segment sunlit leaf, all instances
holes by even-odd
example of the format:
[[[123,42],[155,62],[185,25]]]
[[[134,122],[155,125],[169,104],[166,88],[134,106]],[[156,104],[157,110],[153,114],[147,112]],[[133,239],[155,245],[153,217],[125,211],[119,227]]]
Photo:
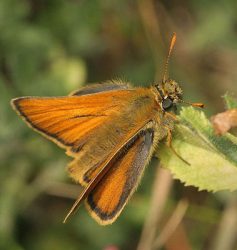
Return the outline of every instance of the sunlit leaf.
[[[237,101],[236,97],[235,97],[232,95],[227,93],[227,95],[226,93],[223,97],[225,101],[227,108],[228,109],[232,109],[237,108]]]
[[[172,142],[174,148],[190,165],[187,164],[176,156],[167,146],[162,146],[159,150],[159,157],[164,166],[172,172],[173,176],[188,185],[196,186],[201,190],[217,191],[222,190],[237,190],[237,138],[230,134],[225,135],[220,137],[215,135],[211,124],[204,114],[204,113],[191,107],[187,108],[183,108],[180,114],[180,122],[176,127]]]

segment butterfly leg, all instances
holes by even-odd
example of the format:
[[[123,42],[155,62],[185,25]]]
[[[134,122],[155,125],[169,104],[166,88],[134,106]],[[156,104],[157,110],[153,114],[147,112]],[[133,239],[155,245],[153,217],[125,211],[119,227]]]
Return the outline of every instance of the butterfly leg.
[[[165,116],[168,116],[172,118],[173,120],[178,121],[178,120],[177,116],[173,113],[169,112],[165,112]]]
[[[191,164],[187,162],[183,157],[182,159],[182,155],[181,157],[173,147],[172,144],[172,133],[170,128],[167,128],[167,139],[166,143],[168,147],[172,150],[175,155],[185,163],[188,165],[192,165]]]

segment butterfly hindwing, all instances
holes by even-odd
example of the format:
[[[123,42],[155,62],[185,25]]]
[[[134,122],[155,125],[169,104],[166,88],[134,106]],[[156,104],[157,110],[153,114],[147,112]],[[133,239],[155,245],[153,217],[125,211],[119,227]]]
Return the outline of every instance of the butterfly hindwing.
[[[98,83],[99,84],[92,84],[84,87],[78,90],[71,93],[70,95],[79,96],[83,95],[94,94],[96,93],[110,91],[122,89],[129,89],[129,83],[124,83],[119,80],[117,81],[109,81],[102,84]]]

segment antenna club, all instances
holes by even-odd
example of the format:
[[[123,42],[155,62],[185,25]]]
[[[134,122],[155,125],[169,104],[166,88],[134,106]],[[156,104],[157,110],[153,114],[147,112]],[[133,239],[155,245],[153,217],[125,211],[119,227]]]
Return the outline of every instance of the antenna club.
[[[171,39],[169,53],[170,54],[176,42],[177,36],[175,32],[174,32]]]
[[[175,31],[172,36],[169,49],[165,65],[163,80],[164,83],[168,78],[168,66],[170,57],[174,46],[176,42],[176,38],[177,38]]]

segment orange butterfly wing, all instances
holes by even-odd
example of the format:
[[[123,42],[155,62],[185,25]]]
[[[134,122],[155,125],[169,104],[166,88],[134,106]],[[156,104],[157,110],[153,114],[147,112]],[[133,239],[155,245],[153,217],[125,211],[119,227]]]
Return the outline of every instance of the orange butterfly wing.
[[[113,100],[113,96],[110,91],[117,89],[127,89],[129,85],[121,85],[109,83],[104,84],[93,84],[95,85],[85,87],[69,96],[61,97],[25,97],[17,98],[12,100],[12,106],[26,122],[31,127],[59,145],[61,148],[66,148],[69,155],[74,156],[78,152],[85,142],[91,130],[93,130],[100,125],[114,112],[119,109],[119,103],[115,103]],[[126,92],[116,91],[116,96],[126,96]]]
[[[112,155],[109,156],[96,170],[97,171],[92,172],[92,176],[90,176],[90,181],[87,185],[83,191],[79,196],[68,213],[64,220],[65,223],[67,220],[73,212],[75,212],[78,207],[85,198],[87,198],[91,191],[95,189],[97,185],[100,181],[103,181],[103,177],[108,173],[112,167],[113,169],[113,164],[117,162],[119,165],[119,162],[126,153],[130,148],[131,147],[136,147],[134,146],[133,146],[138,139],[138,138],[143,137],[144,133],[148,131],[151,135],[153,147],[152,147],[151,151],[147,157],[147,162],[148,162],[157,143],[158,139],[156,131],[154,128],[154,124],[151,120],[142,128],[137,132],[122,145],[121,145],[114,150]],[[101,224],[107,224],[111,223],[116,219],[120,212],[121,212],[122,208],[121,209],[121,210],[117,212],[117,213],[116,217],[109,222],[103,222],[101,218],[96,218],[96,216],[92,216]],[[132,167],[132,162],[128,161],[126,162],[129,164],[127,166],[128,168],[130,163]],[[141,174],[140,176],[140,177],[138,175],[137,185],[138,183],[139,178],[140,180]],[[116,179],[116,173],[113,177]],[[149,145],[148,141],[146,141],[146,144]],[[88,207],[89,211],[93,210]],[[144,155],[144,160],[146,157],[146,155]],[[135,153],[133,156],[135,156],[136,151],[134,151]],[[131,156],[127,156],[127,160],[129,157]],[[132,191],[131,189],[131,193],[132,195]],[[126,202],[127,201],[125,201],[124,206]],[[111,181],[113,181],[112,178]],[[144,166],[146,165],[145,163]],[[122,176],[121,174],[120,177]],[[136,187],[136,182],[135,185]]]
[[[100,224],[104,225],[113,223],[119,215],[126,204],[129,198],[133,193],[137,186],[140,180],[144,170],[154,150],[154,132],[153,128],[142,131],[127,144],[109,164],[107,173],[102,178],[92,191],[90,191],[86,199],[86,206],[93,218]]]
[[[118,150],[132,138],[149,122],[157,115],[156,101],[153,94],[149,89],[143,88],[138,88],[133,90],[119,99],[119,110],[113,113],[108,120],[101,125],[96,131],[95,136],[89,138],[90,139],[74,160],[69,165],[68,169],[71,176],[75,179],[80,182],[81,185],[86,186],[93,180],[105,165],[105,162],[113,157]]]
[[[153,96],[148,89],[128,89],[122,85],[110,84],[98,86],[98,83],[96,86],[96,94],[93,87],[86,87],[74,93],[74,96],[52,98],[26,97],[15,99],[11,103],[27,123],[31,127],[39,132],[62,147],[67,149],[68,154],[76,158],[69,166],[69,171],[72,177],[78,182],[83,185],[87,185],[101,169],[106,159],[111,158],[116,150],[117,150],[146,124],[151,117],[151,113],[154,108],[153,105],[154,100]]]

